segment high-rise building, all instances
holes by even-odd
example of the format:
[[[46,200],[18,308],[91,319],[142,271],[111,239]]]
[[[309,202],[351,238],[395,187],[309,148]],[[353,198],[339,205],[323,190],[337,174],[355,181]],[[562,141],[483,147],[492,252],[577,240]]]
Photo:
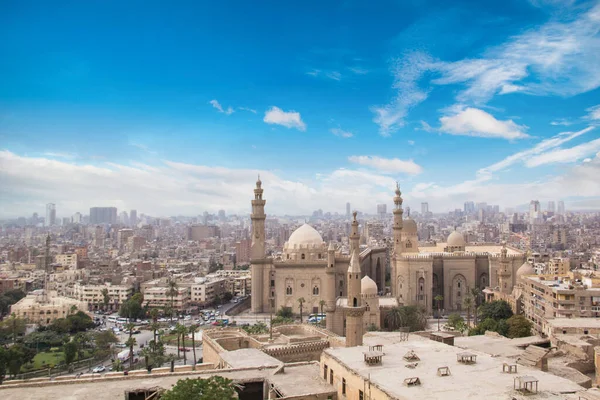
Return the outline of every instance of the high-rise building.
[[[560,200],[559,199],[558,204],[557,212],[559,215],[563,215],[565,214],[565,210],[564,201]]]
[[[548,202],[547,211],[551,213],[555,213],[556,211],[555,207],[555,203],[554,201],[550,201]]]
[[[127,212],[126,211],[122,211],[119,216],[119,219],[122,224],[128,226],[129,224],[129,217]]]
[[[421,205],[421,212],[424,216],[428,214],[426,213],[429,213],[429,207],[427,202],[422,202]]]
[[[47,204],[46,205],[46,212],[45,225],[48,226],[54,226],[56,223],[56,208],[54,203],[49,203]]]
[[[117,220],[117,207],[91,207],[90,210],[90,219],[89,224],[116,224]]]
[[[350,218],[351,214],[351,206],[349,202],[347,202],[346,205],[346,217],[349,218]]]
[[[131,210],[130,213],[129,217],[129,221],[130,225],[134,227],[137,226],[137,211],[135,210]]]
[[[377,213],[380,219],[385,219],[387,212],[387,205],[385,204],[378,204],[377,207]]]
[[[76,224],[80,224],[82,221],[82,217],[81,213],[77,212],[75,213],[74,213],[71,219],[71,222]]]
[[[475,205],[473,201],[468,201],[464,203],[464,213],[467,214],[471,214],[475,212]]]
[[[533,200],[530,202],[529,215],[530,223],[533,224],[539,222],[541,210],[540,207],[540,202],[537,200]]]
[[[226,219],[226,214],[225,210],[219,210],[218,213],[218,217],[220,221],[225,221]]]

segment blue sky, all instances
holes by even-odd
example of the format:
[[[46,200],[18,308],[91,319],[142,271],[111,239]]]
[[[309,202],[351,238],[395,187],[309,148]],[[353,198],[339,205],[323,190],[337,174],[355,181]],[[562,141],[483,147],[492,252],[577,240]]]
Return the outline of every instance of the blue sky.
[[[564,199],[572,208],[600,208],[600,67],[600,3],[551,0],[490,2],[353,1],[309,2],[217,2],[109,1],[5,2],[0,5],[0,183],[6,189],[1,199],[0,216],[27,215],[54,201],[61,217],[97,205],[113,205],[157,215],[197,214],[224,208],[232,212],[247,212],[256,174],[261,172],[271,213],[305,213],[317,208],[343,212],[346,200],[362,211],[375,212],[376,203],[391,203],[394,181],[400,181],[406,204],[418,208],[420,201],[429,201],[432,211],[454,210],[468,199],[514,207],[535,198],[543,201]]]

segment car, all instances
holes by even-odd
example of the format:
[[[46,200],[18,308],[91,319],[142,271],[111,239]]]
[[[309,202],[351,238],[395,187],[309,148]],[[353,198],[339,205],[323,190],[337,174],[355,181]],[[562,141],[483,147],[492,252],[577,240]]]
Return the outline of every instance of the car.
[[[106,369],[106,367],[102,365],[100,366],[95,367],[92,371],[92,373],[100,373],[105,371]]]
[[[138,329],[133,331],[132,330],[132,334],[140,334],[141,332],[142,331]]]
[[[189,352],[190,350],[189,348],[181,347],[180,346],[179,351],[185,352]]]
[[[124,343],[117,343],[115,346],[115,347],[120,348],[127,348],[127,345]]]

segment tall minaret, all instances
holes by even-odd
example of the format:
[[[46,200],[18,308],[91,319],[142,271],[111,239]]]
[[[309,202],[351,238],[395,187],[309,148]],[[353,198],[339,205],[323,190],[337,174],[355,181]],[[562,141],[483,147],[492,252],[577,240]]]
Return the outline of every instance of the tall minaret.
[[[401,192],[397,181],[394,200],[393,219],[393,254],[390,258],[391,266],[391,273],[392,277],[391,286],[392,295],[398,297],[399,295],[396,283],[396,280],[398,276],[397,265],[397,259],[402,252],[402,239],[403,217],[403,211],[402,206],[403,200],[401,196]]]
[[[252,206],[252,211],[251,218],[252,224],[251,262],[252,291],[251,300],[251,308],[252,312],[264,312],[264,304],[263,297],[265,294],[264,282],[265,258],[265,222],[266,216],[264,211],[264,207],[266,202],[262,197],[263,194],[262,183],[259,175],[254,192],[254,198],[251,202]]]
[[[323,296],[326,303],[325,305],[326,319],[326,328],[331,331],[334,331],[334,314],[336,310],[336,289],[335,285],[336,281],[335,254],[335,248],[332,241],[330,242],[327,253],[327,262],[326,275]]]
[[[360,237],[358,229],[357,213],[355,210],[352,214],[353,216],[353,220],[351,225],[350,244],[350,254],[352,255],[355,250],[358,252],[359,248],[359,245]]]
[[[359,251],[357,246],[351,255],[347,276],[347,297],[346,318],[346,347],[362,346],[363,342],[363,316],[365,309],[362,304],[361,289],[361,271],[359,259]],[[356,213],[353,215],[356,217]]]
[[[501,250],[501,254],[498,269],[498,280],[501,293],[510,293],[512,288],[511,289],[510,281],[511,277],[511,273],[509,269],[509,262],[507,256],[506,242],[504,242]]]
[[[44,278],[43,297],[44,301],[48,301],[48,275],[49,269],[51,262],[50,250],[50,246],[51,238],[49,232],[46,238],[45,248],[44,267]]]

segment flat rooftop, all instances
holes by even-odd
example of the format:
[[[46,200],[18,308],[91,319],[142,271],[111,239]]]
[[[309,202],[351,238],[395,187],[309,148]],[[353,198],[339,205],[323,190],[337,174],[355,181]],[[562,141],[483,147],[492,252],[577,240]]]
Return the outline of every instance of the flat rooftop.
[[[408,341],[386,345],[384,341],[390,337],[380,339],[384,354],[381,366],[369,366],[364,362],[363,352],[368,351],[368,346],[349,348],[329,348],[323,352],[333,357],[366,380],[387,392],[390,397],[400,399],[526,399],[564,399],[566,393],[574,393],[581,390],[580,386],[566,379],[543,372],[539,370],[519,365],[517,374],[502,373],[502,364],[510,360],[503,357],[496,357],[474,350],[468,350],[477,356],[476,364],[466,365],[457,362],[457,354],[465,352],[462,348],[451,346],[414,335],[411,335]],[[525,396],[513,389],[514,378],[518,376],[532,376],[539,380],[539,393]],[[421,359],[413,370],[404,366],[409,363],[403,359],[404,355],[411,350]],[[407,387],[403,385],[404,378],[419,377],[421,381],[421,386]],[[436,370],[440,367],[449,367],[452,375],[445,377],[439,377]],[[377,335],[372,335],[368,342],[377,341]]]
[[[555,318],[546,320],[546,324],[556,328],[596,328],[596,329],[600,328],[600,319],[594,318]]]
[[[465,252],[480,253],[500,254],[503,245],[497,244],[498,245],[493,244],[471,245],[467,244],[465,247]],[[423,247],[419,247],[419,254],[438,253],[444,253],[444,249],[448,245],[445,243],[439,243],[439,242],[434,245],[424,245]],[[519,255],[524,253],[520,251],[509,247],[507,247],[507,255]]]
[[[488,335],[474,335],[476,336],[456,337],[454,341],[455,346],[464,349],[469,349],[478,351],[493,356],[499,356],[507,358],[515,358],[521,355],[527,345],[532,345],[549,342],[549,339],[544,339],[538,336],[532,336],[524,338],[510,339],[502,336]]]
[[[582,284],[571,280],[559,279],[542,279],[538,276],[530,276],[526,279],[530,279],[538,283],[546,286],[553,289],[560,290],[575,290],[575,284]],[[600,294],[600,288],[589,287],[584,290],[589,291],[594,291]]]
[[[274,367],[280,366],[282,362],[268,355],[260,350],[252,348],[248,348],[246,349],[242,349],[231,351],[226,351],[219,354],[222,359],[233,368]]]

